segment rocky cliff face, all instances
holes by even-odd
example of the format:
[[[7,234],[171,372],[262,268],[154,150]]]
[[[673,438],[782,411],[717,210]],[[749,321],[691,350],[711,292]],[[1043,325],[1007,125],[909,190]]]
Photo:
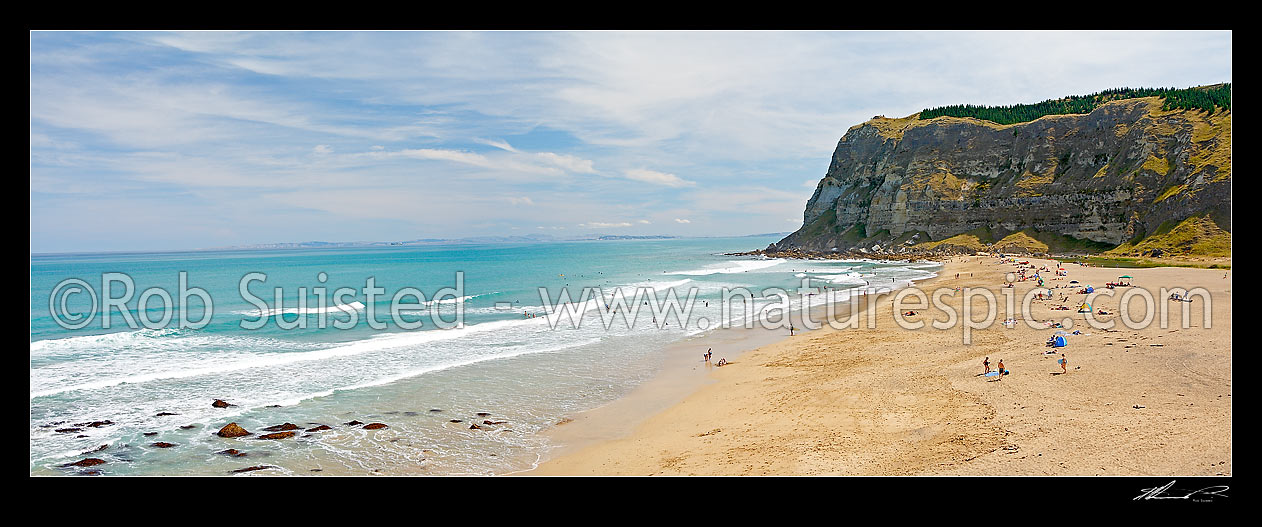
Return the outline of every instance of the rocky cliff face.
[[[1152,97],[1105,103],[1089,114],[1046,116],[1027,123],[1004,125],[968,118],[944,117],[920,121],[916,115],[901,119],[876,118],[851,128],[840,140],[826,174],[807,203],[802,228],[767,249],[776,250],[842,251],[877,246],[915,247],[969,232],[987,244],[1019,232],[1058,237],[1070,246],[1103,250],[1158,234],[1190,216],[1207,216],[1224,231],[1230,231],[1230,111],[1162,110],[1161,99]]]

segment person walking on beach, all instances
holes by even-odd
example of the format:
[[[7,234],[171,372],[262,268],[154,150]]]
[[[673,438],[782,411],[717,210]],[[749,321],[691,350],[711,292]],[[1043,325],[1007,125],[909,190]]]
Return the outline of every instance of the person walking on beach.
[[[795,328],[791,323],[790,327],[790,332],[792,337],[793,336]]]
[[[709,348],[705,354],[703,356],[706,363],[710,362],[712,354],[712,348]]]
[[[1062,372],[1063,374],[1067,373],[1067,360],[1064,353],[1062,353],[1059,362],[1062,368]]]
[[[1003,361],[1004,360],[1000,359],[997,364],[998,372],[999,373],[998,380],[1001,381],[1003,377],[1006,373]]]
[[[983,364],[985,369],[984,373],[990,373],[990,365],[988,356],[984,359]]]

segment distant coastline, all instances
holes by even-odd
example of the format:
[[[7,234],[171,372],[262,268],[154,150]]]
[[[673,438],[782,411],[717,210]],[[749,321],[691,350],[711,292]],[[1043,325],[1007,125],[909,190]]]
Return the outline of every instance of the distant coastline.
[[[403,241],[368,241],[334,242],[323,241],[287,242],[184,249],[154,250],[82,251],[58,252],[30,252],[31,257],[88,255],[105,254],[115,255],[130,254],[160,254],[227,251],[306,249],[411,247],[453,245],[478,245],[528,243],[556,243],[586,241],[663,240],[674,239],[756,238],[760,237],[783,236],[791,233],[785,232],[724,236],[625,235],[592,234],[564,238],[546,235],[510,236],[489,236],[446,239],[442,238],[428,238]]]

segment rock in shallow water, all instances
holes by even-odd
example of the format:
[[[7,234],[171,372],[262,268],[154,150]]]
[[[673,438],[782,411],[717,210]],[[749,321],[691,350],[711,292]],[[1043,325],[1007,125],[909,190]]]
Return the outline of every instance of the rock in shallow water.
[[[362,427],[368,430],[372,430],[388,428],[388,426],[382,423],[371,423]]]
[[[280,425],[276,425],[264,428],[263,430],[272,432],[294,430],[300,429],[301,427],[289,422]]]
[[[85,467],[98,465],[106,463],[104,460],[97,458],[86,458],[75,462],[69,463],[62,465],[67,467],[72,466]]]
[[[237,424],[238,423],[233,422],[226,425],[218,431],[216,435],[227,438],[246,436],[252,434]]]
[[[261,435],[258,439],[271,440],[293,438],[296,434],[296,432],[290,431],[283,432],[279,432],[268,434]]]

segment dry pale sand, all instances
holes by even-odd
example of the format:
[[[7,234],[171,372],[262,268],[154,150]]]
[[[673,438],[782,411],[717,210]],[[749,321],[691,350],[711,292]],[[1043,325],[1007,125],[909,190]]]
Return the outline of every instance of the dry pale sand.
[[[544,463],[532,475],[1231,475],[1231,272],[1182,268],[1124,269],[1088,268],[1066,263],[1070,276],[1048,286],[1066,285],[1070,279],[1099,287],[1123,274],[1133,275],[1135,285],[1153,291],[1157,307],[1170,307],[1170,326],[1131,330],[1119,323],[1110,332],[1087,327],[1082,313],[1050,310],[1061,301],[1035,301],[1028,318],[1044,321],[1071,318],[1085,335],[1067,337],[1068,374],[1062,374],[1054,356],[1044,356],[1044,343],[1057,329],[995,326],[974,332],[971,346],[963,343],[961,328],[905,330],[894,323],[892,295],[875,303],[876,329],[842,329],[824,328],[751,351],[710,375],[716,380],[639,424],[631,433],[592,444]],[[987,287],[999,294],[1006,274],[1015,268],[990,256],[955,259],[924,288]],[[1212,295],[1212,328],[1203,327],[1201,299],[1191,302],[1190,328],[1181,330],[1181,304],[1156,296],[1160,287],[1208,288]],[[984,357],[1013,371],[1001,381],[981,376]],[[945,320],[944,312],[930,307],[908,321]],[[1122,288],[1115,297],[1097,299],[1095,307],[1116,312]],[[1015,288],[1018,300],[1036,284],[1020,281]],[[1131,318],[1143,319],[1144,303],[1135,299]],[[959,312],[963,295],[943,299]],[[1084,295],[1072,294],[1065,304],[1076,308]],[[979,319],[985,315],[984,304],[977,301]],[[1010,316],[1000,304],[998,320]],[[1117,315],[1096,318],[1117,321]],[[1051,261],[1031,259],[1040,266]]]

